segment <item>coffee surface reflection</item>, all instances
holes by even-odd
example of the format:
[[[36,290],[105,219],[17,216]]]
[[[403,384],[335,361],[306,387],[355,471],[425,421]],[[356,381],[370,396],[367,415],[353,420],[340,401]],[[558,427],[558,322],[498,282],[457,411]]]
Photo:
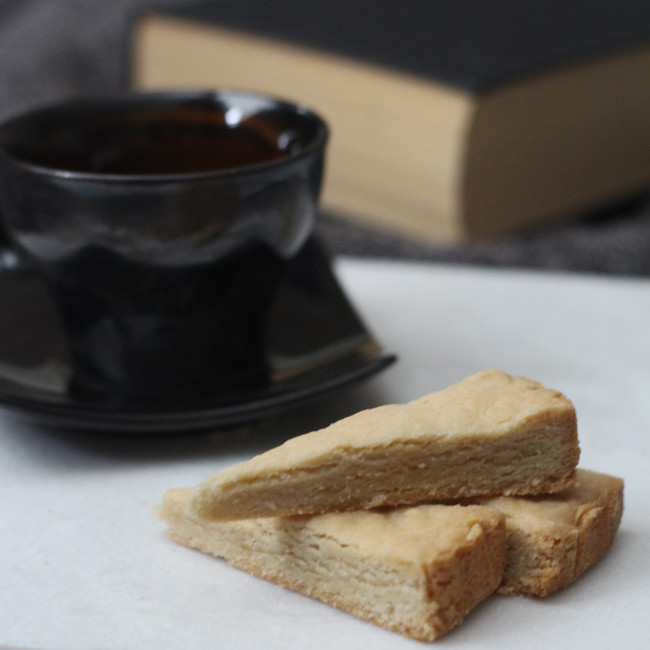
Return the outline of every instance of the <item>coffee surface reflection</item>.
[[[282,113],[270,111],[242,121],[227,123],[225,114],[207,110],[195,110],[180,111],[176,114],[151,109],[130,113],[117,123],[112,119],[98,118],[86,124],[65,123],[34,146],[15,145],[10,151],[16,156],[32,164],[49,168],[79,172],[132,175],[157,175],[197,173],[231,169],[259,164],[298,153],[308,141],[305,134],[282,123]]]

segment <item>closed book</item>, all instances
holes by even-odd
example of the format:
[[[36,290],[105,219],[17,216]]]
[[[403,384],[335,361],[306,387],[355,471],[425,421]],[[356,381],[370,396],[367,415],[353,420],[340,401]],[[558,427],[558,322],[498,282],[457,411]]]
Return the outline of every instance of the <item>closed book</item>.
[[[224,87],[261,91],[306,104],[326,117],[332,131],[323,201],[326,210],[407,235],[439,242],[489,237],[563,219],[613,203],[650,186],[650,3],[645,0],[398,0],[239,0],[183,5],[182,9],[142,13],[134,21],[130,37],[130,84],[137,89]]]

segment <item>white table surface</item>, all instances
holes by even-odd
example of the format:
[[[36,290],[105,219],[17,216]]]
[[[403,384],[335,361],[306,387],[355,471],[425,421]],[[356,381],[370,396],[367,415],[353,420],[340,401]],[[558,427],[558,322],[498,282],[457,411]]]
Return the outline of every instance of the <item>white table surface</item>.
[[[159,440],[56,433],[36,428],[0,410],[0,646],[62,650],[317,648],[342,650],[415,648],[421,645],[229,567],[223,562],[171,543],[151,513],[167,487],[194,485],[216,470],[257,453],[291,435],[317,428],[356,410],[388,402],[406,401],[443,387],[477,371],[493,367],[531,377],[568,394],[578,411],[583,467],[625,478],[625,510],[620,531],[609,555],[572,586],[545,600],[495,596],[478,607],[458,628],[434,644],[443,648],[554,649],[647,648],[650,638],[650,282],[537,272],[529,273],[414,264],[344,260],[336,264],[340,279],[362,315],[386,348],[399,354],[398,364],[370,381],[306,409],[226,433]]]

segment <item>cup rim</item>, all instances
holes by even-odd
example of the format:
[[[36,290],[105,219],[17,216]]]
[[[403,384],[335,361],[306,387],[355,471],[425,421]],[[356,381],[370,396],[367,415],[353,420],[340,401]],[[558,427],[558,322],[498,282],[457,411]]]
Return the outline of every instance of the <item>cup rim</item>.
[[[50,178],[101,183],[148,184],[198,181],[259,173],[274,168],[290,165],[323,149],[330,136],[329,127],[324,118],[305,104],[291,101],[266,93],[228,88],[220,88],[211,90],[170,90],[123,93],[99,97],[79,98],[47,105],[29,110],[5,120],[0,126],[0,158],[17,168]],[[297,153],[256,163],[198,172],[181,172],[154,174],[141,174],[69,170],[35,164],[7,152],[2,134],[30,121],[71,111],[99,109],[104,111],[112,109],[120,110],[149,105],[179,105],[185,102],[217,102],[221,99],[248,98],[273,107],[290,111],[316,124],[316,136]]]

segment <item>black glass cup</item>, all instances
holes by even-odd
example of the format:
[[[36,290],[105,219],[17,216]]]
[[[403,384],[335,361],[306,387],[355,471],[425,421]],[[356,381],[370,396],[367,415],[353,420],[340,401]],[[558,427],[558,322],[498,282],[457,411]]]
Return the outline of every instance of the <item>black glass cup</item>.
[[[328,129],[321,117],[303,106],[259,94],[222,90],[211,92],[173,92],[129,94],[114,98],[79,101],[32,111],[0,125],[0,203],[4,229],[11,248],[4,247],[5,260],[17,255],[44,275],[59,305],[75,370],[73,382],[75,390],[154,397],[251,386],[265,381],[264,319],[283,266],[296,255],[312,230],[322,181]]]

